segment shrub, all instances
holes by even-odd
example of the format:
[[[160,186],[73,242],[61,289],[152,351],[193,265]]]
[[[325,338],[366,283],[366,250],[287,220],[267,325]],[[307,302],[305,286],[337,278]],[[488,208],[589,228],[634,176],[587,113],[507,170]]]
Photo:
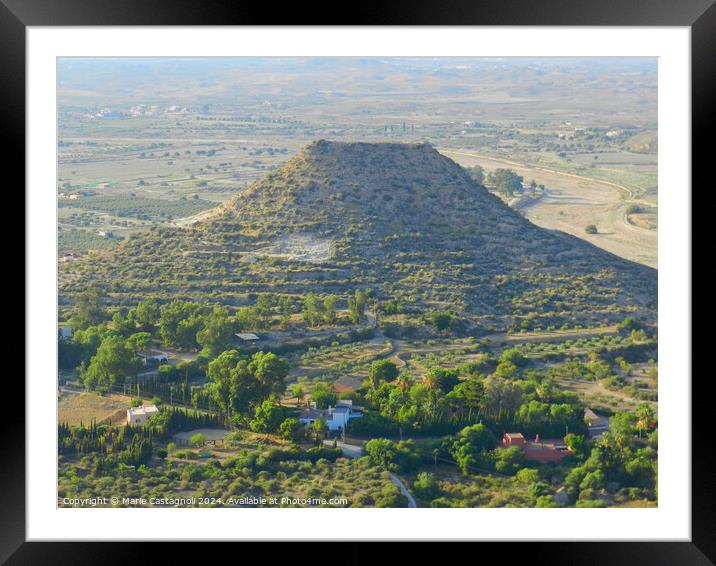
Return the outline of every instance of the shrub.
[[[528,493],[533,497],[537,498],[546,495],[549,489],[549,487],[547,483],[539,481],[531,484],[528,489]]]
[[[539,481],[539,474],[538,470],[530,468],[523,468],[517,472],[515,477],[518,482],[524,485],[528,485]]]
[[[438,496],[440,491],[438,483],[433,474],[429,472],[420,472],[417,476],[416,480],[413,483],[413,490],[419,498],[431,500]]]
[[[305,431],[304,427],[299,420],[293,417],[291,417],[284,420],[279,427],[279,432],[282,438],[294,442],[300,442],[305,436]]]
[[[553,496],[549,495],[545,495],[537,498],[535,506],[538,508],[554,508],[558,506]]]

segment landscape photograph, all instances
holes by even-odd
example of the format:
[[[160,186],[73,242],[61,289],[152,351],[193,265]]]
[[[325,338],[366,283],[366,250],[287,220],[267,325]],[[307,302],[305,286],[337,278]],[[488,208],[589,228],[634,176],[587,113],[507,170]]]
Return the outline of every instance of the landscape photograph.
[[[658,188],[657,57],[342,57],[82,58],[57,58],[57,507],[392,508],[639,508],[658,507]]]

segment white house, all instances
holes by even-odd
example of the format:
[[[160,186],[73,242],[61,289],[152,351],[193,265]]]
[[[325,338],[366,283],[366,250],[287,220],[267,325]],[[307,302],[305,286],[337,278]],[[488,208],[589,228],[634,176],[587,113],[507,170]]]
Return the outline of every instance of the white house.
[[[337,431],[344,430],[351,419],[362,417],[362,407],[353,406],[352,400],[342,400],[337,402],[336,406],[323,410],[319,410],[315,408],[313,402],[311,408],[302,411],[299,417],[299,421],[306,425],[310,425],[321,417],[325,419],[330,431]]]
[[[134,426],[142,426],[149,417],[159,412],[159,409],[154,405],[142,405],[144,406],[134,407],[127,410],[127,424]]]
[[[72,328],[69,326],[64,326],[59,328],[59,336],[65,339],[70,340],[71,340],[73,335]]]

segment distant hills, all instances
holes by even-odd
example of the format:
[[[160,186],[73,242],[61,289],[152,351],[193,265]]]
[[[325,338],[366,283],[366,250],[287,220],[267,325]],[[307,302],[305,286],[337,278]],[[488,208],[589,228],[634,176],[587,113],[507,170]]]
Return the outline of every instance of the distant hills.
[[[527,320],[557,327],[565,323],[596,324],[615,322],[630,314],[655,322],[657,299],[657,271],[622,259],[562,232],[547,231],[528,221],[472,180],[461,167],[426,144],[341,143],[322,140],[310,144],[279,169],[249,186],[205,219],[187,228],[155,229],[84,261],[61,266],[60,279],[61,302],[91,284],[103,286],[117,304],[131,304],[142,298],[213,300],[229,304],[250,304],[259,292],[303,295],[310,292],[346,295],[356,288],[371,288],[378,299],[395,299],[414,310],[453,309],[477,322],[503,328]]]

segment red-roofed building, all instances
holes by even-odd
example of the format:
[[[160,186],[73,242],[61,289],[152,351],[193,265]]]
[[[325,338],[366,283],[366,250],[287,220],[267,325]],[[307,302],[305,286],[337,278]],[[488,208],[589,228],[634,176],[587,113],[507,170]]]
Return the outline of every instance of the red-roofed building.
[[[512,446],[516,446],[522,449],[526,460],[536,461],[541,463],[561,461],[565,457],[571,454],[569,447],[560,439],[540,439],[538,434],[533,441],[529,441],[520,433],[513,433],[505,433],[501,442],[503,448],[508,448]]]
[[[514,432],[507,432],[503,434],[502,444],[504,447],[515,446],[523,446],[526,444],[526,440],[522,433]]]

